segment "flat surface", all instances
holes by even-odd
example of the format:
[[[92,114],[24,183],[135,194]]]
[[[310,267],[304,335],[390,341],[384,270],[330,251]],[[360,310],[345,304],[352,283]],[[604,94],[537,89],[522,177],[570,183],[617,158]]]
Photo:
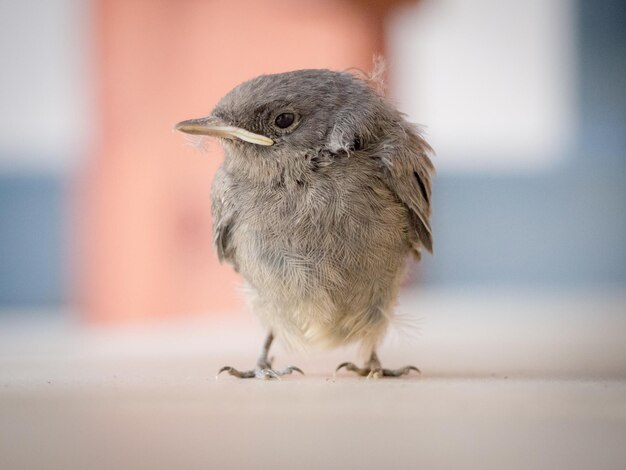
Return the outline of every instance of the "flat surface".
[[[278,367],[292,363],[302,367],[308,374],[279,381],[242,381],[226,376],[215,379],[215,371],[226,363],[242,368],[253,363],[264,333],[249,316],[194,318],[147,327],[85,328],[54,315],[17,314],[0,316],[0,469],[219,468],[469,468],[622,469],[626,460],[626,336],[623,295],[615,292],[572,297],[502,294],[497,296],[439,293],[405,293],[398,311],[419,311],[420,320],[404,318],[410,334],[394,334],[381,352],[383,363],[391,367],[414,363],[423,370],[422,375],[390,380],[365,380],[342,373],[333,378],[332,369],[343,360],[359,360],[355,349],[316,354],[295,354],[276,349]]]

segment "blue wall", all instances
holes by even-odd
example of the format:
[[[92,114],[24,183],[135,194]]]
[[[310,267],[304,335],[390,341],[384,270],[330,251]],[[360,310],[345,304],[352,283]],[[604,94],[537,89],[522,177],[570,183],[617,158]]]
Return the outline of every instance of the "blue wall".
[[[63,252],[64,242],[64,186],[59,176],[16,175],[12,176],[0,174],[0,306],[44,306],[60,304],[64,299],[65,269]]]
[[[430,284],[451,284],[472,285],[477,284],[561,287],[575,287],[583,284],[626,283],[626,169],[622,163],[603,161],[577,161],[557,172],[535,177],[513,176],[491,178],[487,176],[443,176],[437,179],[434,200],[435,257],[425,257],[425,281]]]

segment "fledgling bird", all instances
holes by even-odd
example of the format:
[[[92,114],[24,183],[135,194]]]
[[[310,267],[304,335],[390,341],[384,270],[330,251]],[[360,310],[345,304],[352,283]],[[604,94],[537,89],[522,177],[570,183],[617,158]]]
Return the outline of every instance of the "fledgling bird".
[[[415,126],[407,122],[401,114],[365,80],[350,73],[325,70],[301,70],[257,77],[238,86],[222,98],[208,117],[179,122],[175,129],[185,133],[218,137],[225,147],[225,160],[217,172],[212,187],[212,208],[214,241],[220,261],[230,263],[244,278],[253,309],[269,332],[255,369],[243,372],[229,366],[220,369],[240,378],[275,378],[301,369],[292,366],[281,370],[273,369],[268,351],[275,336],[293,347],[321,346],[332,347],[359,341],[370,355],[363,368],[347,362],[338,366],[368,377],[400,376],[418,368],[408,366],[393,370],[383,368],[375,352],[394,314],[393,310],[407,257],[412,254],[419,258],[422,248],[432,253],[431,214],[431,177],[434,170],[429,155],[432,151]]]

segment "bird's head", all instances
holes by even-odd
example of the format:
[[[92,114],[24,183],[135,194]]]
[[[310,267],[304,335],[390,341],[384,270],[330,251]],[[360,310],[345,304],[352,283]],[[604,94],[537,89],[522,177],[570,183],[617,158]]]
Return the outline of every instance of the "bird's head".
[[[400,119],[399,114],[392,108],[364,81],[349,73],[326,70],[301,70],[291,72],[260,76],[239,85],[222,98],[210,115],[204,118],[187,120],[177,124],[176,129],[184,133],[218,137],[225,143],[228,158],[234,156],[250,160],[259,159],[280,161],[286,165],[304,155],[325,150],[332,152],[359,150],[380,135],[384,135],[385,126]]]

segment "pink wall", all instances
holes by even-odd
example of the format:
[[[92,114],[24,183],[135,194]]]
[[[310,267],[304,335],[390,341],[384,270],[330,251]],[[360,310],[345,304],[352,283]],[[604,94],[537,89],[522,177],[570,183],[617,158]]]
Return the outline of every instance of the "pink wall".
[[[206,115],[221,96],[238,83],[260,74],[303,68],[370,68],[373,54],[382,50],[382,10],[357,1],[249,0],[212,1],[194,0],[99,0],[97,12],[98,55],[97,66],[99,113],[96,117],[100,130],[99,143],[80,179],[78,212],[81,222],[76,250],[78,263],[77,296],[81,310],[89,320],[106,321],[138,320],[192,312],[224,312],[242,307],[236,291],[237,277],[230,267],[219,265],[211,244],[209,189],[213,174],[223,158],[220,148],[213,144],[205,154],[186,144],[183,136],[171,131],[178,120]]]

